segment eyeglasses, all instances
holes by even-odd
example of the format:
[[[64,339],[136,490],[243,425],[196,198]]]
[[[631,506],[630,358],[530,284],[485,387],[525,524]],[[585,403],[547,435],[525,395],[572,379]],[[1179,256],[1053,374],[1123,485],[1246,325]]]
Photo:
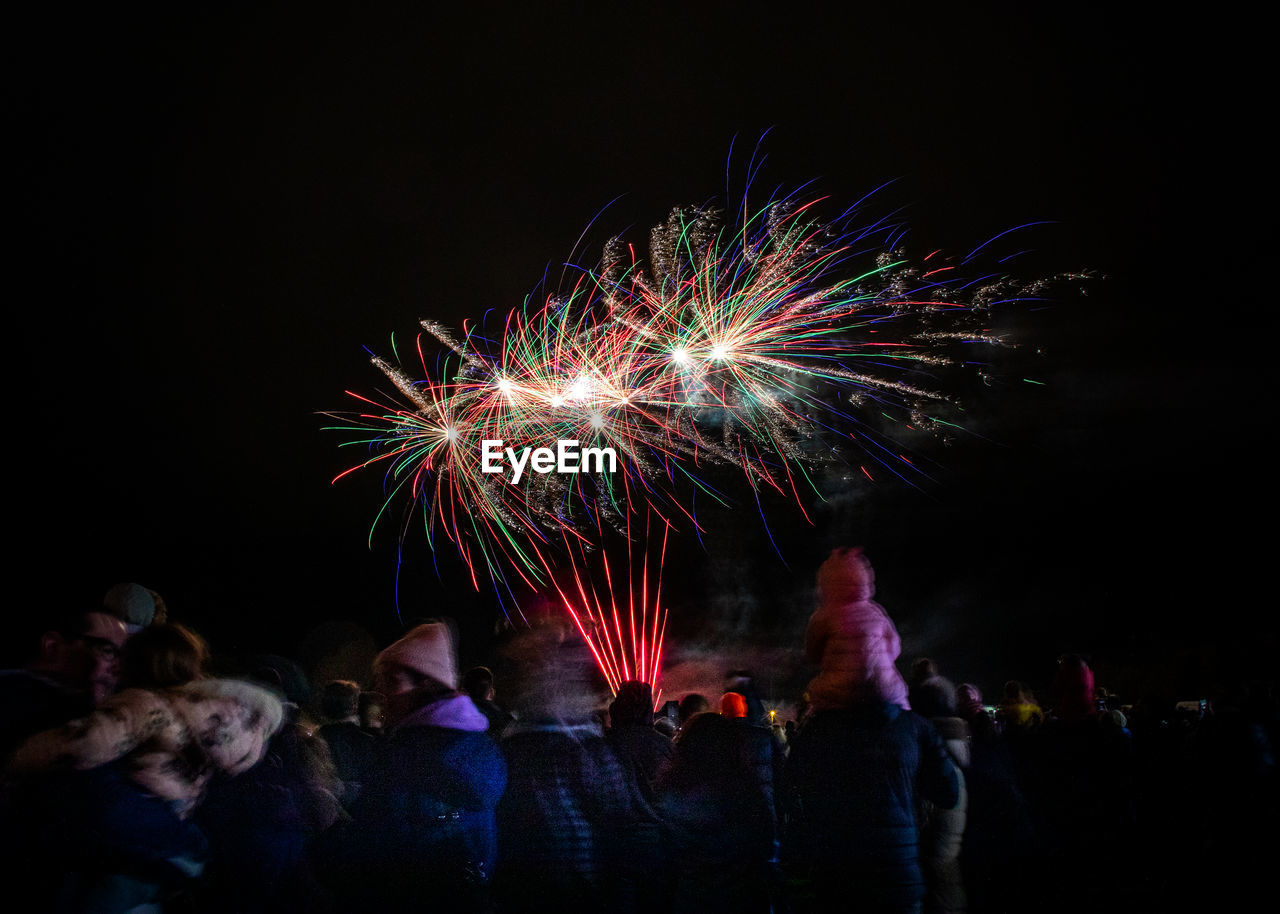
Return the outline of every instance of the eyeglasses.
[[[86,643],[100,659],[111,661],[119,658],[122,649],[109,640],[89,635],[83,635],[75,640]]]

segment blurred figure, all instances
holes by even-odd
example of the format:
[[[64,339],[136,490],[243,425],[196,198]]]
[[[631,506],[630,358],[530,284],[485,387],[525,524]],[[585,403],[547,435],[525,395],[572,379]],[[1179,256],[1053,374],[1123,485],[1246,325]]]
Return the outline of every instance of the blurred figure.
[[[1018,680],[1010,680],[1005,683],[1002,700],[997,709],[996,721],[1002,732],[1008,734],[1036,730],[1044,721],[1044,714],[1029,691]]]
[[[860,700],[887,700],[907,710],[909,704],[906,684],[894,664],[900,652],[900,641],[896,628],[883,608],[873,600],[875,573],[860,547],[835,549],[819,570],[817,579],[818,607],[808,622],[805,643],[806,657],[821,668],[808,687],[808,700],[814,711],[849,707]]]
[[[956,765],[959,795],[954,807],[943,808],[924,797],[918,799],[918,815],[920,826],[920,860],[925,880],[926,892],[923,907],[925,914],[960,914],[968,909],[960,858],[967,821],[968,797],[965,772],[970,763],[970,732],[967,722],[956,715],[954,686],[938,674],[933,661],[927,661],[931,669],[912,686],[911,701],[916,713],[928,720],[942,738],[950,759]],[[913,672],[922,672],[918,660]]]
[[[746,701],[746,712],[745,716],[752,724],[768,726],[771,722],[768,713],[750,672],[743,669],[737,669],[727,672],[724,684],[724,691],[739,693]]]
[[[628,681],[620,684],[617,695],[609,707],[610,726],[604,735],[619,761],[634,779],[641,793],[650,804],[654,799],[654,785],[660,771],[670,760],[674,753],[672,741],[653,728],[654,719],[652,689],[646,682]]]
[[[1074,654],[1068,654],[1059,659],[1055,676],[1053,692],[1053,716],[1056,720],[1072,723],[1097,717],[1099,712],[1095,691],[1094,673],[1084,658]]]
[[[264,741],[279,728],[283,714],[279,700],[265,690],[245,682],[204,678],[203,669],[208,654],[203,639],[181,625],[155,625],[131,638],[122,656],[121,671],[125,690],[102,705],[93,715],[60,729],[41,733],[27,741],[15,754],[11,766],[19,771],[58,767],[89,768],[108,763],[126,754],[136,762],[130,769],[132,778],[156,795],[173,801],[180,812],[187,814],[215,769],[234,774],[247,770],[261,758]],[[198,744],[201,752],[176,764],[173,760]]]
[[[972,728],[974,720],[980,715],[986,715],[982,700],[982,694],[978,687],[969,683],[962,683],[956,690],[956,712],[958,716],[968,722]]]
[[[930,702],[941,700],[953,708],[956,700],[956,687],[950,680],[942,676],[935,661],[929,658],[922,657],[913,662],[911,670],[911,680],[908,691],[908,695],[912,708],[918,710],[916,706],[916,695],[923,690],[931,690]],[[937,715],[924,713],[924,717],[932,717]]]
[[[771,726],[753,723],[750,714],[751,703],[741,692],[729,691],[722,696],[720,704],[720,716],[733,722],[739,733],[739,748],[743,755],[741,762],[754,772],[757,789],[766,797],[773,816],[776,838],[776,823],[783,817],[779,804],[783,795],[783,781],[786,754],[783,746],[776,741]],[[776,864],[776,854],[769,858]]]
[[[245,682],[202,678],[207,649],[199,637],[181,626],[151,625],[129,640],[121,659],[121,677],[126,688],[88,716],[30,738],[14,755],[10,770],[25,776],[48,775],[47,803],[32,821],[40,831],[35,844],[59,864],[58,906],[105,912],[126,911],[143,904],[154,904],[202,870],[208,850],[204,835],[189,821],[215,775],[243,774],[259,762],[268,739],[281,726],[283,711],[280,702],[267,691]],[[70,772],[92,772],[80,777]]]
[[[424,886],[430,886],[430,906],[444,911],[478,911],[487,908],[490,876],[496,855],[495,808],[508,782],[506,766],[497,745],[487,736],[488,723],[468,696],[459,692],[454,632],[445,621],[420,624],[379,654],[374,663],[375,686],[384,698],[388,733],[352,813],[352,820],[324,841],[324,858],[343,910],[417,911],[424,906]]]
[[[678,707],[678,725],[674,739],[679,739],[684,729],[695,715],[712,710],[710,702],[704,695],[696,693],[689,693],[680,700]]]
[[[489,725],[488,733],[494,740],[498,740],[512,720],[511,714],[495,703],[494,675],[488,667],[477,666],[468,670],[462,677],[462,689],[471,699],[477,708],[487,718]]]
[[[360,727],[359,706],[361,691],[358,683],[342,680],[328,682],[323,688],[320,697],[320,713],[326,721],[317,731],[328,747],[329,755],[335,772],[342,785],[341,797],[343,805],[348,808],[356,801],[373,763],[376,748],[375,737]]]
[[[604,699],[604,684],[582,640],[558,620],[545,620],[515,637],[504,651],[514,689],[510,697],[517,718],[500,743],[508,764],[509,784],[498,809],[500,852],[496,887],[503,912],[569,912],[633,910],[656,861],[647,853],[659,823],[605,740],[598,715]]]
[[[966,682],[957,688],[957,716],[967,723],[970,731],[969,762],[963,772],[968,802],[961,857],[969,909],[978,912],[1012,912],[1022,910],[1036,895],[1040,875],[1037,871],[1038,847],[1025,795],[1008,742],[999,736],[994,720],[984,709],[980,689]]]
[[[1269,890],[1280,843],[1273,825],[1280,810],[1280,768],[1277,763],[1277,748],[1266,726],[1276,722],[1276,708],[1266,689],[1235,676],[1212,689],[1208,704],[1211,709],[1187,742],[1188,773],[1198,787],[1197,795],[1190,799],[1190,810],[1178,809],[1187,820],[1179,824],[1183,846],[1191,845],[1202,865],[1190,879],[1189,893],[1198,909],[1232,907],[1243,910],[1253,907]]]
[[[1079,880],[1076,875],[1100,859],[1120,859],[1132,848],[1134,795],[1132,747],[1129,740],[1117,730],[1104,726],[1095,701],[1093,671],[1082,656],[1071,654],[1059,659],[1053,690],[1054,698],[1053,714],[1041,728],[1037,782],[1032,782],[1032,797],[1043,824],[1044,853],[1050,869],[1048,893],[1066,911],[1086,906],[1092,909],[1128,910],[1141,897],[1124,895],[1128,882],[1105,870],[1092,880]]]
[[[321,914],[329,909],[330,901],[312,861],[312,847],[317,838],[338,820],[342,810],[337,795],[342,789],[324,740],[298,721],[297,707],[286,703],[286,721],[267,746],[262,762],[241,776],[214,782],[204,803],[197,812],[196,821],[210,841],[210,861],[198,892],[201,909],[213,911],[234,911],[238,914],[259,914],[293,908]]]
[[[774,888],[771,877],[775,850],[772,799],[765,794],[743,742],[745,731],[735,721],[721,715],[702,714],[690,721],[669,768],[661,775],[658,785],[658,809],[670,828],[675,876],[673,912],[735,912],[741,914],[770,911]]]
[[[787,856],[812,890],[811,911],[854,909],[867,912],[919,913],[926,887],[919,860],[919,838],[916,819],[917,799],[924,798],[940,809],[953,809],[960,798],[960,777],[939,735],[924,719],[889,700],[868,698],[846,709],[817,712],[798,730],[790,746],[788,776],[796,800]]]
[[[119,655],[127,637],[125,623],[107,613],[70,610],[56,615],[40,637],[35,655],[23,669],[0,672],[0,763],[25,739],[38,732],[52,728],[89,713],[115,691],[119,674]]]

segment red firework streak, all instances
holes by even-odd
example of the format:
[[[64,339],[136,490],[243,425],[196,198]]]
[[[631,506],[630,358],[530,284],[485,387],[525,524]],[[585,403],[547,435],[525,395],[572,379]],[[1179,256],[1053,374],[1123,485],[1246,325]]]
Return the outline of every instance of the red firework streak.
[[[614,578],[614,562],[603,549],[600,554],[605,586],[601,590],[587,570],[588,560],[583,546],[566,537],[574,578],[572,585],[564,587],[554,578],[556,588],[566,609],[615,695],[622,682],[635,680],[650,684],[656,704],[661,693],[658,685],[667,611],[661,605],[661,580],[670,525],[664,523],[663,538],[651,579],[651,569],[648,530],[642,540],[644,551],[638,576],[632,548],[632,539],[628,536],[626,592],[622,593]]]

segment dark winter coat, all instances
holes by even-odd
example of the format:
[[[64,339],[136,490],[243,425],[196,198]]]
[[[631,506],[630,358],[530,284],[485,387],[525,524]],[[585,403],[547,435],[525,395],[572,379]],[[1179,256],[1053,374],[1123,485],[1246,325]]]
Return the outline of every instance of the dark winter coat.
[[[654,785],[661,770],[671,759],[674,751],[672,741],[651,727],[633,724],[624,724],[612,727],[605,733],[606,739],[620,762],[633,776],[642,795],[651,804],[654,800]]]
[[[918,858],[917,793],[944,810],[954,807],[960,796],[959,776],[938,733],[924,719],[887,701],[861,703],[849,709],[819,713],[802,727],[790,745],[789,778],[796,800],[796,820],[789,844],[789,855],[810,872],[819,899],[830,901],[843,897],[849,907],[865,901],[875,905],[913,904],[924,896],[924,884]]]
[[[487,735],[487,722],[466,695],[454,695],[429,704],[395,725],[379,748],[377,760],[352,811],[352,819],[325,843],[326,866],[337,879],[340,902],[358,903],[361,908],[391,910],[417,909],[429,902],[444,910],[475,909],[483,904],[484,885],[494,865],[497,839],[495,810],[507,783],[507,769],[499,748]]]
[[[623,882],[634,875],[635,863],[650,856],[657,823],[636,787],[604,739],[599,725],[591,722],[571,725],[556,721],[539,722],[519,720],[509,728],[501,743],[511,779],[498,811],[499,839],[498,889],[505,910],[611,910],[618,905]]]

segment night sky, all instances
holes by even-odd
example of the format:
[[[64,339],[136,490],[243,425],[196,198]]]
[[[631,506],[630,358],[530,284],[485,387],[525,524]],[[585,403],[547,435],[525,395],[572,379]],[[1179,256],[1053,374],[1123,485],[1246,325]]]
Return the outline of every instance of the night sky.
[[[949,5],[942,13],[808,12],[803,4],[630,4],[466,4],[466,10],[326,13],[259,4],[221,4],[206,11],[33,13],[13,26],[10,315],[18,321],[22,362],[8,391],[16,590],[10,612],[24,617],[48,601],[93,604],[116,581],[144,582],[223,651],[266,650],[312,657],[320,624],[356,624],[384,643],[404,618],[455,614],[464,630],[464,659],[483,659],[496,601],[473,591],[453,555],[431,556],[417,527],[404,542],[400,571],[395,523],[367,535],[381,498],[377,473],[329,482],[354,462],[320,412],[351,408],[344,391],[388,390],[364,349],[386,354],[427,316],[449,324],[517,306],[562,264],[598,213],[576,258],[590,265],[611,233],[642,242],[673,206],[712,201],[759,142],[763,186],[812,189],[848,204],[891,180],[873,204],[905,212],[911,248],[963,251],[1016,224],[1045,221],[1022,238],[1029,273],[1095,269],[1108,279],[1017,322],[1024,337],[1010,368],[1045,381],[974,392],[975,435],[932,454],[936,484],[917,490],[887,479],[837,492],[809,526],[783,503],[769,512],[776,555],[752,505],[707,514],[704,540],[680,539],[668,567],[673,654],[785,667],[811,608],[813,572],[832,544],[863,542],[878,567],[880,598],[904,633],[904,659],[929,652],[950,675],[995,689],[1008,677],[1044,684],[1059,652],[1085,651],[1113,687],[1194,693],[1246,663],[1275,662],[1275,617],[1257,582],[1272,545],[1271,419],[1261,397],[1269,287],[1247,278],[1262,261],[1263,147],[1255,139],[1262,69],[1253,39],[1229,24],[1098,18],[1073,6]]]

